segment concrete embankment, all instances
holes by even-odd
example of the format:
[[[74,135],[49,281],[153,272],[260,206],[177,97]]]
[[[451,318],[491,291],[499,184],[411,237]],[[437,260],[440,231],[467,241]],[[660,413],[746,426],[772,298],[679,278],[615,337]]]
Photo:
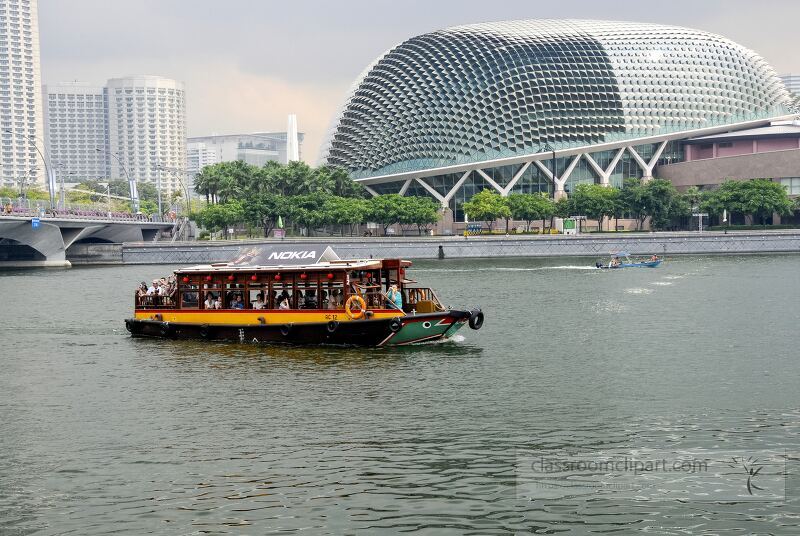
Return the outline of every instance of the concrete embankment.
[[[74,264],[167,264],[184,265],[226,261],[234,257],[241,246],[262,243],[283,243],[290,249],[301,249],[310,245],[330,245],[342,258],[397,257],[412,259],[462,258],[497,257],[542,257],[575,256],[604,257],[613,251],[624,250],[636,255],[800,253],[800,230],[786,231],[747,231],[724,233],[713,232],[596,234],[577,236],[554,235],[550,236],[509,236],[394,238],[317,238],[274,240],[201,242],[102,244],[81,244],[79,248],[68,252],[68,259]]]

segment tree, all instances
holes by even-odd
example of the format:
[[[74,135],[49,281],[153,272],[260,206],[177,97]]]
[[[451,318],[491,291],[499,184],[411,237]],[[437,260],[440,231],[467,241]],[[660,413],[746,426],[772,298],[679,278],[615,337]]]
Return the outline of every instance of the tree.
[[[331,196],[325,202],[323,210],[330,222],[336,224],[340,225],[340,233],[344,237],[345,228],[349,228],[349,235],[353,235],[354,226],[363,222],[369,212],[369,204],[367,200],[358,198],[352,198],[336,196]]]
[[[491,232],[497,219],[511,217],[511,210],[503,197],[498,193],[489,189],[485,189],[474,195],[470,201],[464,202],[462,206],[466,215],[473,220],[485,221]]]
[[[755,179],[747,181],[739,181],[729,180],[722,183],[719,188],[704,193],[701,207],[710,213],[719,214],[726,210],[732,213],[736,212],[752,216],[756,219],[760,219],[762,224],[766,226],[766,218],[773,214],[786,215],[791,214],[793,207],[792,203],[784,187],[767,179]]]
[[[310,236],[315,228],[331,222],[329,215],[325,213],[324,209],[326,202],[330,197],[328,194],[318,192],[301,195],[297,195],[287,198],[287,202],[286,206],[288,215],[293,222],[299,225],[307,230],[307,235]]]
[[[230,201],[232,202],[208,205],[198,213],[195,214],[193,219],[198,222],[201,226],[212,232],[222,230],[224,238],[228,239],[228,228],[244,220],[244,213],[241,204],[237,201]]]
[[[415,225],[420,235],[439,220],[439,203],[429,197],[424,197],[410,196],[402,198],[401,207],[401,217],[400,221],[401,227]]]
[[[678,218],[686,216],[691,213],[691,207],[685,197],[680,195],[674,186],[670,181],[662,179],[652,179],[644,185],[645,192],[651,220],[651,227],[656,230],[668,227],[671,222]]]
[[[585,215],[598,221],[599,230],[602,230],[602,225],[606,216],[613,216],[616,211],[619,192],[616,188],[595,184],[582,183],[576,186],[570,198],[572,210],[577,214]]]
[[[404,204],[403,197],[398,194],[388,194],[372,197],[369,201],[369,206],[367,220],[380,224],[383,229],[383,235],[385,236],[389,226],[400,222],[404,217],[402,209]]]
[[[553,210],[553,203],[546,194],[511,194],[506,199],[511,212],[512,217],[516,220],[522,220],[526,222],[526,232],[530,232],[530,226],[533,220],[541,219],[543,229],[544,227],[544,220],[552,216]]]
[[[242,203],[243,216],[248,223],[258,226],[263,229],[264,237],[268,237],[274,227],[279,216],[286,212],[286,198],[275,194],[267,193],[258,193],[245,198]]]
[[[637,220],[637,229],[640,230],[644,221],[648,215],[649,205],[649,199],[645,187],[640,179],[632,178],[628,178],[623,180],[623,186],[618,197],[615,213],[628,213],[634,216]]]

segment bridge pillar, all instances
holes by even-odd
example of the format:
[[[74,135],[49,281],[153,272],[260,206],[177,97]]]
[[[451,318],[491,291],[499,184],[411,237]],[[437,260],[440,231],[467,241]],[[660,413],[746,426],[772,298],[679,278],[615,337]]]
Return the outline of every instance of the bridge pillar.
[[[59,227],[42,221],[38,228],[34,229],[29,221],[18,221],[0,221],[0,267],[5,268],[34,267],[69,267],[70,263],[66,259],[64,242]]]

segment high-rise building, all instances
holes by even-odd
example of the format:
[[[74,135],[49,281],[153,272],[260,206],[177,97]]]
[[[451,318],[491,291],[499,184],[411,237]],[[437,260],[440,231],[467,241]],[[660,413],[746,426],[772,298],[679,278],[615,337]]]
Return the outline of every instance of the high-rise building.
[[[190,183],[189,187],[193,189],[193,178],[206,166],[220,162],[217,151],[204,142],[189,142],[187,145],[187,165],[186,169],[188,177]]]
[[[240,160],[253,165],[262,166],[270,160],[285,164],[289,159],[289,144],[287,140],[290,136],[285,132],[259,132],[261,133],[243,134],[215,135],[189,138],[188,142],[198,153],[202,151],[208,163],[224,162]],[[300,160],[304,134],[295,132],[297,141],[294,159]],[[196,157],[189,161],[188,171],[193,175],[200,171],[202,167]]]
[[[69,182],[76,182],[88,179],[106,179],[109,173],[108,103],[106,87],[75,83],[44,86],[45,100],[44,110],[45,124],[45,137],[51,162],[58,180]]]
[[[110,177],[114,179],[124,179],[129,176],[140,182],[149,182],[155,185],[161,182],[162,192],[168,195],[175,190],[181,190],[179,173],[159,171],[159,167],[184,170],[186,165],[186,119],[184,86],[180,82],[155,76],[134,76],[108,80],[108,114]]]
[[[786,87],[792,94],[796,96],[800,96],[800,75],[794,74],[784,74],[779,77],[784,83]]]
[[[2,143],[0,147],[0,176],[4,186],[14,186],[35,181],[43,185],[45,174],[45,166],[36,149],[44,150],[42,139],[43,132],[37,0],[0,0],[0,123]]]

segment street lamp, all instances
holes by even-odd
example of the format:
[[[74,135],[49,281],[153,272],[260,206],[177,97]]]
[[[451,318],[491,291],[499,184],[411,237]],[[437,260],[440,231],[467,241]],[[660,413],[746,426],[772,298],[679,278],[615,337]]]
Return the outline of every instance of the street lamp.
[[[48,189],[50,201],[50,208],[55,210],[55,179],[47,159],[43,153],[39,148],[37,144],[38,139],[30,135],[19,133],[24,137],[28,139],[42,159],[48,179]],[[11,129],[3,129],[4,132],[14,135],[16,133]]]
[[[184,174],[188,177],[191,173],[189,171],[177,168],[168,167],[162,164],[157,164],[156,168],[159,172],[162,171],[171,172],[175,173],[176,178],[180,184],[186,195],[187,209],[190,214],[192,208],[191,204],[191,193],[189,188],[187,184],[181,179],[181,175]]]
[[[98,152],[108,154],[116,160],[126,177],[129,183],[130,195],[133,212],[136,214],[140,214],[140,206],[138,192],[136,183],[129,174],[120,157],[116,153],[109,151],[105,151],[100,148],[94,148]]]

